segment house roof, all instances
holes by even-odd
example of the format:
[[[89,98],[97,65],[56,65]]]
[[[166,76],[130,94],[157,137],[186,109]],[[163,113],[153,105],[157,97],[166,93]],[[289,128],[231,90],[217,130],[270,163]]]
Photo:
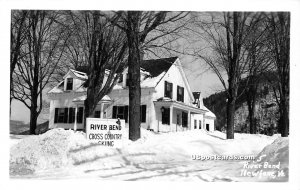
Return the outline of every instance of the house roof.
[[[205,113],[205,116],[210,117],[216,118],[216,115],[207,108],[208,107],[203,106],[203,109],[209,112]]]
[[[172,57],[168,58],[156,59],[147,60],[143,60],[141,63],[141,74],[147,75],[146,76],[142,82],[141,80],[141,87],[144,88],[151,88],[156,86],[165,75],[170,68],[178,58],[179,57]],[[79,68],[80,71],[75,70],[71,69],[70,70],[71,73],[78,78],[85,80],[89,79],[88,78],[87,74],[83,71],[87,71],[88,69],[89,68],[83,66]],[[62,81],[51,90],[47,93],[60,93],[64,92],[63,89],[63,81]],[[81,86],[77,89],[73,89],[77,92],[82,92],[87,90],[82,86]],[[123,88],[120,84],[116,84],[114,88],[112,89],[123,89]]]
[[[71,69],[69,71],[64,77],[65,78],[69,72],[71,73],[76,77],[80,79],[87,80],[88,78],[88,77],[86,73]]]
[[[141,63],[141,74],[145,74],[146,76],[142,82],[141,80],[141,88],[151,88],[156,86],[165,75],[170,68],[178,58],[179,57],[171,57],[169,58],[155,59],[147,60],[143,60]],[[123,89],[123,88],[120,84],[116,84],[117,85],[113,88],[116,90],[117,89]]]
[[[169,69],[177,59],[179,57],[171,57],[169,58],[155,59],[147,60],[143,60],[141,63],[141,68],[150,73],[151,77],[156,77],[162,73],[165,72],[167,72]]]

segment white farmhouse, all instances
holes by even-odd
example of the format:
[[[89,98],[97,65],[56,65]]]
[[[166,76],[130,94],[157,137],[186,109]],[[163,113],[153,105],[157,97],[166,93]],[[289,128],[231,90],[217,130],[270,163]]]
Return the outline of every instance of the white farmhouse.
[[[156,132],[164,132],[190,130],[197,130],[202,129],[210,131],[214,131],[214,125],[215,115],[211,112],[203,105],[203,101],[199,92],[192,93],[187,79],[182,68],[179,58],[175,57],[168,58],[142,61],[141,66],[141,127],[152,130]],[[86,99],[86,90],[82,85],[88,78],[86,73],[81,72],[70,69],[61,82],[48,92],[48,96],[50,100],[49,128],[61,128],[79,130],[83,129],[84,100]],[[111,92],[105,96],[99,101],[94,114],[95,118],[117,118],[124,119],[128,127],[128,105],[129,103],[127,81],[127,69],[125,69],[122,76]]]

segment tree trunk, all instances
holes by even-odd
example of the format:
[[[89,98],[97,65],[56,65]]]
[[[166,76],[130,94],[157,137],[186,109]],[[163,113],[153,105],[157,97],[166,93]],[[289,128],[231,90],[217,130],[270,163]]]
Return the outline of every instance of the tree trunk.
[[[97,104],[93,101],[94,99],[93,95],[94,95],[93,91],[92,89],[88,89],[87,92],[87,97],[85,101],[84,102],[84,118],[83,123],[84,121],[83,125],[84,123],[83,127],[84,125],[83,131],[86,132],[86,118],[91,117],[95,116],[94,115],[94,111]]]
[[[248,104],[249,118],[249,122],[250,134],[256,134],[256,127],[255,122],[254,111],[254,107],[250,108]]]
[[[257,132],[255,121],[255,107],[256,97],[255,92],[256,94],[256,88],[249,87],[249,88],[246,92],[246,97],[247,101],[248,111],[249,124],[250,134],[256,134]]]
[[[235,106],[235,100],[236,102],[235,98],[230,97],[228,98],[227,107],[227,128],[226,132],[227,136],[227,139],[234,139],[234,122]]]
[[[35,103],[33,99],[30,109],[30,133],[31,135],[35,134],[35,132],[37,125],[37,117],[38,119],[37,107],[36,100]]]
[[[280,132],[282,137],[288,137],[289,133],[289,111],[288,104],[284,98],[281,102],[281,107],[280,105],[281,113],[281,120],[279,128],[280,128]]]
[[[141,96],[140,81],[140,55],[139,32],[140,18],[141,12],[135,11],[129,11],[127,18],[127,29],[128,27],[127,35],[129,51],[128,62],[129,89],[129,139],[133,141],[140,139],[140,100]]]

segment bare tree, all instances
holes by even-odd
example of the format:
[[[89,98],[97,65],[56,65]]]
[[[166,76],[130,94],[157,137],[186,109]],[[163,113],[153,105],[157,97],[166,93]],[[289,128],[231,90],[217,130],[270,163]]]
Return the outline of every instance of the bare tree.
[[[111,24],[103,14],[99,11],[69,11],[68,16],[71,21],[71,24],[74,31],[67,48],[68,60],[72,62],[73,67],[76,69],[81,66],[87,66],[86,73],[87,71],[88,79],[84,85],[87,89],[87,97],[84,103],[85,108],[84,111],[84,118],[92,117],[97,104],[106,94],[110,93],[117,82],[124,68],[127,64],[127,60],[128,52],[127,47],[126,34],[116,26]]]
[[[276,84],[279,94],[274,91],[276,96],[279,108],[280,117],[279,122],[279,130],[283,138],[289,135],[289,83],[290,77],[289,79],[290,61],[290,12],[275,12],[266,15],[268,19],[267,26],[271,35],[270,42],[270,49],[274,58],[273,60],[275,65],[275,71],[277,76],[276,80]]]
[[[13,79],[12,81],[13,73],[14,71],[17,63],[20,57],[20,53],[25,37],[27,28],[25,24],[25,20],[27,16],[28,12],[28,11],[23,10],[17,11],[15,10],[11,12],[11,19],[12,17],[11,24],[11,35],[10,54],[10,92],[11,90],[10,102],[12,101],[13,95],[12,97],[13,87]]]
[[[196,19],[193,23],[194,27],[190,29],[206,42],[207,46],[204,48],[202,47],[192,53],[206,62],[210,66],[212,70],[218,77],[226,92],[227,98],[227,106],[226,111],[227,115],[227,119],[226,123],[227,127],[227,139],[234,139],[234,117],[236,102],[238,95],[238,90],[241,79],[245,76],[247,68],[247,52],[245,45],[252,31],[252,28],[257,24],[258,20],[253,18],[254,13],[244,12],[226,12],[222,13],[210,13],[202,15],[203,19],[196,17]]]
[[[23,103],[27,107],[30,109],[30,134],[34,134],[36,129],[37,119],[43,107],[43,91],[50,81],[61,58],[65,45],[65,40],[69,35],[65,33],[65,30],[56,22],[60,19],[60,15],[58,11],[42,11],[38,10],[36,11],[28,11],[24,19],[24,25],[27,29],[22,46],[20,48],[20,53],[19,58],[17,61],[16,67],[13,71],[12,79],[14,84],[13,89],[12,96]]]
[[[152,11],[148,12],[136,11],[130,11],[126,12],[116,12],[114,16],[110,18],[111,23],[117,26],[121,29],[126,32],[127,39],[129,52],[128,59],[129,88],[129,139],[134,141],[140,138],[140,98],[141,94],[140,83],[140,63],[142,59],[143,61],[145,51],[148,50],[155,54],[156,53],[150,50],[152,48],[162,47],[166,44],[170,43],[170,41],[165,41],[161,44],[159,46],[154,43],[166,36],[174,33],[182,27],[176,27],[171,30],[163,30],[162,26],[168,23],[178,21],[187,16],[187,12],[172,13],[164,12],[156,12]]]
[[[258,12],[253,15],[252,19],[256,20],[256,24],[251,27],[251,33],[245,44],[245,48],[247,52],[246,54],[247,68],[245,79],[241,87],[244,91],[248,108],[248,114],[250,133],[255,135],[257,131],[255,120],[256,103],[258,95],[258,89],[261,82],[265,81],[264,77],[268,72],[272,70],[271,63],[272,63],[271,58],[271,54],[268,48],[267,43],[270,37],[267,29],[264,24],[265,19],[262,13]]]

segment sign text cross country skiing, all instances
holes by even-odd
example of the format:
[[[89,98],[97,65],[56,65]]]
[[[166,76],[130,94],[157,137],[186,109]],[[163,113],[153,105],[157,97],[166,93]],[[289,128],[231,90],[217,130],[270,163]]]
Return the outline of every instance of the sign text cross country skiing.
[[[122,146],[124,138],[125,124],[125,120],[115,119],[109,119],[91,118],[87,118],[87,122],[86,127],[87,125],[86,131],[87,139],[93,142],[93,143],[97,143],[104,146],[114,147],[118,148]]]

